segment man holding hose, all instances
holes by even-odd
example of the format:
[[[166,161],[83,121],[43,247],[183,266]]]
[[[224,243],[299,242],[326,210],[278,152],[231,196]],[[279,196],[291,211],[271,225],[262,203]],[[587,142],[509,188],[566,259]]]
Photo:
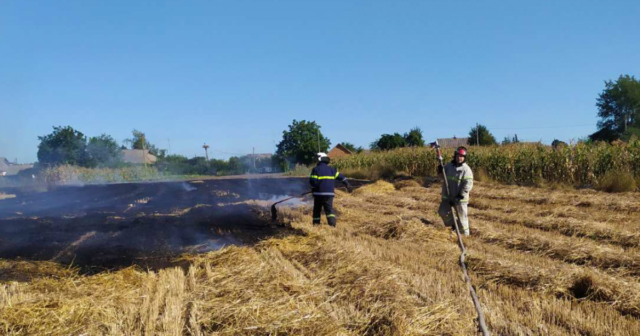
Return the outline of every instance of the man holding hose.
[[[451,207],[456,207],[462,227],[460,230],[466,236],[470,235],[468,217],[468,210],[469,194],[473,186],[473,174],[471,169],[466,163],[467,148],[461,146],[457,148],[454,154],[454,159],[443,167],[438,165],[438,172],[441,176],[443,171],[446,175],[448,181],[449,193],[447,195],[446,184],[443,183],[442,194],[442,200],[438,212],[443,220],[445,225],[455,230],[455,222]],[[451,194],[451,198],[447,197]]]
[[[314,199],[313,220],[313,225],[319,225],[321,221],[321,213],[323,208],[329,225],[335,227],[337,222],[335,213],[333,207],[335,180],[341,181],[346,187],[349,193],[353,190],[347,180],[336,168],[329,166],[330,158],[324,153],[318,153],[318,165],[312,169],[309,181],[312,189]]]

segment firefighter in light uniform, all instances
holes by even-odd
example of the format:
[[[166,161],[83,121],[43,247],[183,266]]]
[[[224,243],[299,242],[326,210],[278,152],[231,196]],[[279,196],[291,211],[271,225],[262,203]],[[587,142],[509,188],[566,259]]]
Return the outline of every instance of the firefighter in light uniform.
[[[328,224],[334,227],[336,226],[336,218],[333,206],[335,180],[341,181],[347,188],[350,193],[352,189],[350,185],[344,176],[333,167],[329,167],[330,158],[324,153],[318,153],[318,165],[312,169],[311,175],[309,181],[311,185],[314,198],[313,219],[313,224],[320,224],[321,220],[321,214],[323,207],[327,218]]]
[[[449,193],[447,195],[446,186],[443,182],[442,193],[442,200],[438,211],[446,226],[450,227],[455,230],[453,225],[455,224],[452,212],[452,207],[455,206],[458,212],[460,221],[462,228],[459,228],[462,234],[469,236],[468,208],[469,198],[469,194],[473,186],[473,174],[471,169],[466,163],[467,148],[463,147],[458,147],[454,153],[454,159],[444,167],[440,166],[438,168],[440,175],[444,169],[447,177],[449,189]],[[451,198],[447,197],[451,194]]]

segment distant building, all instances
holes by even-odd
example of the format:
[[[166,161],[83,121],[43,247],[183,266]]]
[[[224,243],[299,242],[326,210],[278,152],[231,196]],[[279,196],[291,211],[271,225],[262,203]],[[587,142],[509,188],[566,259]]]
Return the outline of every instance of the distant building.
[[[33,168],[33,164],[15,164],[10,162],[5,158],[4,157],[0,157],[0,176],[8,176],[17,175],[20,171]]]
[[[462,146],[467,146],[468,144],[468,139],[470,138],[458,138],[454,136],[453,138],[449,138],[437,139],[439,145],[444,148],[456,148]]]
[[[157,160],[156,156],[150,154],[148,150],[132,149],[124,149],[121,150],[123,162],[133,164],[155,164]]]
[[[247,154],[246,156],[250,158],[256,158],[256,160],[261,159],[271,159],[273,155],[274,154],[266,153],[261,153],[259,154]]]
[[[332,159],[342,158],[345,157],[353,155],[353,153],[348,149],[342,145],[341,144],[337,144],[333,149],[331,149],[327,155]]]

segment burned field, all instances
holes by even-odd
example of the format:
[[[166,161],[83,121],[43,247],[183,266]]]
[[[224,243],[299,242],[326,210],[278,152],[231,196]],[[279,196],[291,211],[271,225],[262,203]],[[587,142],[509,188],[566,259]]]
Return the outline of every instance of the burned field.
[[[0,201],[0,333],[12,335],[126,334],[249,335],[285,334],[324,335],[474,335],[476,314],[457,264],[459,251],[451,232],[443,228],[436,212],[440,199],[438,182],[404,179],[361,186],[352,194],[337,192],[338,227],[312,226],[310,203],[295,207],[280,206],[279,223],[269,222],[269,200],[306,191],[305,179],[268,179],[113,185],[58,190],[40,194],[20,194]],[[472,193],[470,207],[471,237],[464,239],[469,251],[468,266],[492,333],[499,335],[640,335],[640,201],[637,193],[609,194],[588,190],[531,188],[478,182]]]
[[[281,229],[268,221],[253,203],[277,199],[286,195],[303,193],[306,181],[299,179],[219,179],[198,181],[151,183],[137,183],[59,187],[44,193],[22,192],[18,190],[5,190],[7,194],[16,195],[11,199],[4,200],[0,206],[0,258],[19,260],[49,260],[80,267],[83,273],[92,273],[135,265],[145,268],[155,269],[170,266],[174,258],[183,253],[200,253],[219,249],[227,245],[240,245],[251,244],[278,233]]]

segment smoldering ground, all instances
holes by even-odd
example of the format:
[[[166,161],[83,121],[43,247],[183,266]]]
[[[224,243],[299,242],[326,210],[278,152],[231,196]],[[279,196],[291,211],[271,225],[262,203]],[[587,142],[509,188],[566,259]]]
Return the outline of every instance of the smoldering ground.
[[[295,233],[271,222],[264,205],[287,196],[298,195],[308,190],[306,178],[232,178],[182,182],[136,183],[57,187],[45,193],[6,188],[2,192],[16,196],[0,201],[0,259],[51,260],[80,267],[86,273],[135,265],[154,269],[171,265],[175,257],[183,253],[198,253],[218,249],[224,246],[251,244],[275,235]]]

